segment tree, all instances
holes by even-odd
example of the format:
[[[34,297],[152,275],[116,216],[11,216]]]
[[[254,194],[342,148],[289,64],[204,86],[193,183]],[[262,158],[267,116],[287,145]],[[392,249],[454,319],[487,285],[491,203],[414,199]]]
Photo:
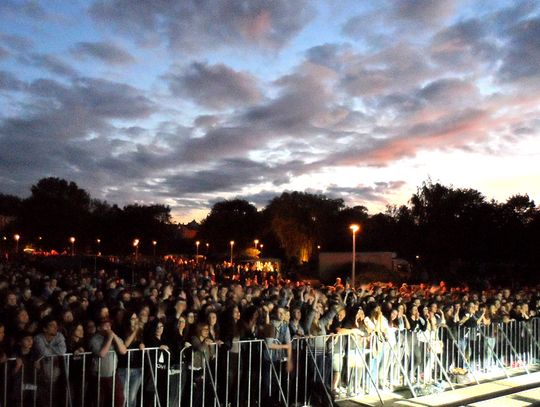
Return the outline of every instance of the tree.
[[[242,249],[248,247],[255,238],[260,238],[261,228],[261,217],[256,207],[245,200],[239,199],[225,200],[218,202],[212,207],[211,211],[201,224],[199,235],[201,239],[211,243],[212,246],[215,250],[225,252],[228,250],[230,241],[235,241],[235,248]]]
[[[342,199],[330,199],[325,196],[299,192],[285,192],[272,200],[265,210],[271,229],[284,251],[286,256],[304,262],[310,260],[317,244],[324,242],[325,236],[334,230],[340,211],[345,207]]]
[[[90,205],[90,196],[86,191],[78,187],[76,183],[57,178],[50,177],[39,180],[37,184],[31,187],[31,196],[23,201],[20,214],[17,221],[20,233],[29,238],[36,238],[43,235],[43,246],[48,247],[60,248],[69,246],[68,240],[70,236],[75,236],[78,240],[86,238],[87,227]]]

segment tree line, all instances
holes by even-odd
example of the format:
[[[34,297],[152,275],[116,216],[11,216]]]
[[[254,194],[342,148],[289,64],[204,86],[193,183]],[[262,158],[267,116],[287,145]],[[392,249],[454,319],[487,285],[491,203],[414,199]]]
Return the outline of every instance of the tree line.
[[[49,248],[67,246],[67,236],[75,236],[87,252],[91,252],[96,238],[102,238],[102,249],[111,253],[127,253],[132,250],[129,243],[135,238],[141,238],[141,252],[151,252],[151,240],[157,240],[161,251],[191,253],[195,251],[194,240],[202,241],[200,254],[227,255],[232,240],[237,254],[246,249],[255,247],[254,241],[258,240],[264,246],[256,245],[264,257],[279,257],[295,263],[310,262],[317,258],[317,251],[351,251],[351,237],[350,224],[357,223],[362,227],[357,236],[358,250],[363,251],[392,251],[414,263],[420,260],[431,267],[442,267],[455,262],[486,264],[536,265],[540,259],[540,210],[527,194],[510,196],[505,202],[490,201],[478,190],[447,186],[428,180],[421,185],[406,204],[399,206],[388,206],[385,212],[370,214],[365,206],[347,207],[342,199],[301,192],[285,192],[274,198],[261,211],[244,199],[224,200],[216,203],[201,224],[196,239],[190,240],[183,239],[178,234],[178,228],[171,220],[170,207],[162,205],[129,205],[122,207],[91,198],[89,194],[72,182],[56,178],[44,178],[31,188],[31,195],[26,199],[0,194],[0,214],[12,215],[15,219],[3,233],[20,233],[35,239],[43,235],[43,245]]]

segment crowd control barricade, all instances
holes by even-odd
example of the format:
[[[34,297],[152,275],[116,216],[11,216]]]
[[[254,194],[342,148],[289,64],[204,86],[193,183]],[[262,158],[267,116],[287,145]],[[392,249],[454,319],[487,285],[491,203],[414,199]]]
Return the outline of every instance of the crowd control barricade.
[[[196,349],[190,346],[176,352],[155,348],[128,351],[125,356],[111,352],[103,358],[87,353],[59,355],[34,360],[30,357],[21,359],[11,358],[0,364],[0,407],[125,407],[197,407],[201,406],[254,407],[269,405],[294,406],[331,405],[332,400],[369,396],[381,397],[383,392],[409,389],[413,396],[439,391],[470,383],[477,383],[486,378],[527,372],[540,365],[540,320],[535,318],[527,321],[515,321],[470,327],[441,327],[421,332],[395,331],[387,336],[366,335],[358,330],[346,330],[341,334],[296,338],[291,343],[292,361],[287,352],[272,346],[275,341],[267,340],[234,341],[228,344],[207,344]]]

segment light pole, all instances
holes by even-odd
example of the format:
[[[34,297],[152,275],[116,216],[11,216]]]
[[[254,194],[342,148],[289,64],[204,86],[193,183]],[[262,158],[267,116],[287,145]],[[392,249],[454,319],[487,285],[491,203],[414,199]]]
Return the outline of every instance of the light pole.
[[[138,256],[138,251],[139,241],[140,243],[139,239],[134,239],[133,241],[133,245],[135,249],[135,262],[137,262]]]
[[[156,255],[156,251],[157,241],[155,240],[152,241],[153,249],[153,256],[155,260]]]
[[[233,261],[233,249],[235,242],[231,240],[230,243],[230,261],[232,267]]]
[[[196,261],[198,264],[199,250],[200,241],[196,241],[195,243],[196,247]]]
[[[356,233],[360,230],[360,226],[356,224],[351,224],[350,228],[352,232],[352,268],[351,287],[354,288],[355,286],[355,274],[356,252]]]
[[[100,250],[99,252],[100,247],[100,243],[101,241],[98,237],[96,240],[96,252],[94,258],[94,272],[96,272],[97,268],[97,256],[100,255]]]
[[[260,246],[260,257],[262,257],[262,253],[264,245],[262,243],[258,246]]]
[[[19,244],[20,236],[19,234],[15,234],[14,236],[15,244],[15,253],[18,254]]]
[[[208,255],[209,249],[209,245],[210,247],[209,243],[206,243],[206,255]]]
[[[76,241],[75,237],[70,237],[69,240],[71,244],[71,256],[74,256],[74,249],[75,239]]]
[[[259,240],[257,239],[254,240],[254,246],[256,250],[258,248]]]

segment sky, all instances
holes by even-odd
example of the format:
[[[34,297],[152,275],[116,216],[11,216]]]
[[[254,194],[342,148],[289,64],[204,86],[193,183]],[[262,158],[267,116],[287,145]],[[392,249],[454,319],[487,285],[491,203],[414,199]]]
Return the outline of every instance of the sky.
[[[488,198],[503,201],[515,194],[527,194],[538,203],[540,195],[540,2],[480,0],[468,1],[248,0],[65,0],[30,1],[2,0],[0,4],[0,193],[26,197],[37,180],[51,176],[74,181],[94,198],[121,205],[136,203],[169,205],[176,221],[202,220],[218,200],[243,198],[261,208],[284,191],[303,191],[343,199],[347,206],[364,205],[374,214],[390,205],[403,205],[426,179],[461,188],[476,188]]]

